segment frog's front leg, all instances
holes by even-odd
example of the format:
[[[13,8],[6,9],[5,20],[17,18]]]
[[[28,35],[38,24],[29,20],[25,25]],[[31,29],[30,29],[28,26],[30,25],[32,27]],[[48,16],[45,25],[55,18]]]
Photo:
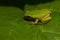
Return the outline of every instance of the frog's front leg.
[[[39,19],[36,19],[34,23],[33,21],[32,24],[38,24]]]

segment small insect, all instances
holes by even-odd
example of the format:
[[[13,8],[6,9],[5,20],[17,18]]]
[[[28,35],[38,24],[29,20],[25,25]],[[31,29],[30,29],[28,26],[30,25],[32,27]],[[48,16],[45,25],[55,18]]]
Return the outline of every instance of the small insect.
[[[41,24],[49,22],[50,19],[51,21],[51,17],[50,13],[51,15],[51,10],[47,9],[43,9],[37,10],[38,9],[34,10],[29,10],[31,11],[27,10],[24,17],[24,20],[31,21],[32,21],[32,24]]]

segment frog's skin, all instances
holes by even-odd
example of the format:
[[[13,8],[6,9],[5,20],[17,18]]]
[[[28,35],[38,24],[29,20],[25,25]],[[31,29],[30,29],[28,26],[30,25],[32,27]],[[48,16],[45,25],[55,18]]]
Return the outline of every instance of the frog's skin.
[[[34,24],[38,24],[39,19],[42,23],[47,23],[51,18],[50,13],[51,15],[51,10],[47,9],[38,9],[40,10],[36,10],[26,11],[25,16],[29,16],[33,18],[36,18],[34,22],[32,23]]]

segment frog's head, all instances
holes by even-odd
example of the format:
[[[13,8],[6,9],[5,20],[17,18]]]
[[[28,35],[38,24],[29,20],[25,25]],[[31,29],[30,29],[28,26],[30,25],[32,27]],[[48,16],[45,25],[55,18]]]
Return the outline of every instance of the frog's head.
[[[41,10],[36,10],[26,11],[24,18],[26,20],[30,21],[34,21],[34,24],[36,24],[40,22],[45,23],[51,19],[50,13],[51,13],[50,9],[39,9]]]

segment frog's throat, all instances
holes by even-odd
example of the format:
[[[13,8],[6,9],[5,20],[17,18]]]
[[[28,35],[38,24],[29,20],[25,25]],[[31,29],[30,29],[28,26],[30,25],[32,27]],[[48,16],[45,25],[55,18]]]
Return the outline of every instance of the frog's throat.
[[[40,19],[36,19],[35,22],[35,24],[37,24],[39,20]]]

